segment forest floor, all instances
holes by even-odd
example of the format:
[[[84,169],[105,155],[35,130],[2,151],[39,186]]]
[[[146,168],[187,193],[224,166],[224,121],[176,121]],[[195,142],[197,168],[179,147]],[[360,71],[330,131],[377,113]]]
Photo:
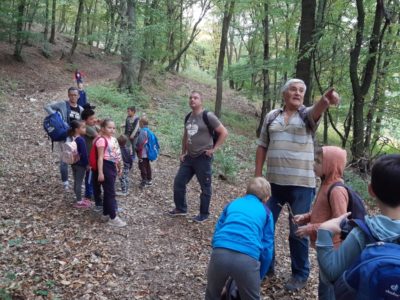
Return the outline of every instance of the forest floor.
[[[42,121],[45,115],[42,105],[56,99],[66,99],[66,89],[74,83],[72,77],[74,65],[78,65],[88,75],[87,82],[92,84],[115,80],[119,73],[118,57],[100,54],[95,59],[78,52],[72,66],[59,60],[55,53],[52,59],[45,59],[35,47],[24,49],[26,63],[13,62],[9,45],[0,44],[0,110],[2,117],[0,144],[0,299],[203,299],[206,282],[206,271],[211,249],[210,245],[215,223],[225,204],[243,193],[246,179],[252,175],[250,171],[242,171],[234,185],[214,178],[210,220],[202,224],[193,223],[189,217],[198,211],[200,189],[195,179],[191,182],[188,189],[189,216],[173,218],[167,217],[164,213],[173,207],[172,192],[172,182],[178,167],[178,159],[163,155],[153,166],[154,174],[154,185],[144,190],[138,189],[139,175],[136,167],[131,175],[131,188],[129,196],[119,199],[119,206],[123,208],[121,216],[129,225],[123,229],[113,228],[99,221],[99,216],[91,210],[80,210],[72,207],[73,197],[72,193],[64,193],[59,180],[58,155],[51,152],[51,147],[42,128]],[[311,251],[312,272],[307,287],[296,293],[288,293],[282,287],[290,274],[287,211],[282,213],[276,231],[277,264],[275,277],[263,283],[262,290],[263,299],[316,299],[318,279],[315,251]],[[188,84],[210,94],[214,93],[213,88],[175,75],[168,75],[165,84],[173,91],[177,85]],[[163,92],[150,84],[145,89],[151,98],[163,97]],[[239,111],[245,111],[247,107],[241,106]]]

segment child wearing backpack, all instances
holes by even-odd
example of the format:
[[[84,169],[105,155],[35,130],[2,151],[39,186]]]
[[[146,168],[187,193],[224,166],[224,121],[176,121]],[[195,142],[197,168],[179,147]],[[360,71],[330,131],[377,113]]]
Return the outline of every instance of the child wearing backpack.
[[[116,192],[116,195],[121,196],[127,196],[128,194],[129,182],[129,172],[131,169],[133,164],[133,160],[131,154],[131,149],[128,144],[128,137],[125,135],[121,135],[117,138],[121,151],[122,159],[123,163],[123,167],[122,176],[120,177],[121,191],[122,192]]]
[[[315,175],[321,178],[321,184],[312,209],[309,213],[297,215],[293,217],[293,222],[299,226],[295,234],[301,238],[308,236],[310,237],[311,246],[315,248],[315,243],[317,236],[317,231],[321,223],[333,218],[340,216],[346,212],[349,200],[348,192],[344,186],[336,186],[331,189],[334,184],[338,182],[343,183],[343,178],[347,155],[346,151],[338,147],[332,146],[325,146],[316,151],[314,166]],[[333,286],[324,283],[320,278],[318,290],[318,299],[323,300],[334,299]],[[334,235],[333,240],[334,246],[337,247],[341,244],[340,235]]]
[[[141,175],[141,179],[140,188],[144,188],[146,186],[152,186],[152,171],[150,161],[155,160],[157,157],[158,152],[159,148],[157,139],[152,131],[148,127],[148,119],[146,115],[142,115],[139,122],[140,128],[138,139],[136,145],[136,151],[138,158],[138,164]],[[157,154],[154,154],[155,151]]]
[[[267,208],[266,203],[270,197],[271,193],[271,188],[269,183],[264,177],[257,177],[250,180],[247,186],[246,195],[238,198],[227,205],[220,216],[216,225],[212,242],[213,248],[208,268],[207,277],[206,300],[220,300],[223,288],[229,276],[235,281],[238,288],[241,299],[260,299],[260,289],[261,281],[264,277],[271,263],[274,246],[274,223],[271,211]]]
[[[126,226],[126,223],[117,216],[117,204],[115,196],[115,183],[117,175],[121,175],[122,171],[122,161],[120,149],[117,139],[114,137],[115,129],[115,123],[110,119],[104,119],[101,124],[101,133],[93,142],[93,146],[90,155],[90,165],[93,171],[94,189],[94,194],[96,206],[100,206],[103,201],[103,220],[108,222],[109,226],[122,227]],[[104,196],[101,202],[101,185],[103,188]]]
[[[71,165],[72,169],[74,181],[74,191],[76,199],[76,204],[75,202],[74,207],[79,208],[87,208],[91,206],[91,202],[86,200],[87,199],[82,199],[82,185],[88,165],[88,156],[85,141],[82,136],[86,134],[86,126],[84,122],[75,120],[70,123],[70,128],[68,131],[68,136],[67,143],[69,139],[77,144],[77,148],[78,160]]]
[[[371,182],[368,187],[369,193],[376,201],[380,214],[365,217],[365,221],[355,220],[355,226],[337,250],[334,248],[333,237],[341,231],[340,225],[351,213],[346,213],[339,217],[330,220],[320,225],[317,235],[317,255],[320,271],[327,281],[334,282],[336,299],[372,300],[381,299],[400,299],[400,287],[399,283],[400,273],[400,154],[384,155],[374,163],[371,173]]]

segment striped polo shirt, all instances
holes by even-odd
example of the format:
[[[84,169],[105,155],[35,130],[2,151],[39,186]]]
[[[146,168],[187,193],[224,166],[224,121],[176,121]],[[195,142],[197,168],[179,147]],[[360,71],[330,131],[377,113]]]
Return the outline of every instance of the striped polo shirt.
[[[263,147],[267,148],[267,172],[266,177],[269,182],[276,184],[309,187],[315,187],[315,176],[313,168],[314,160],[314,145],[313,136],[318,126],[318,122],[314,122],[311,114],[312,108],[311,106],[304,111],[302,118],[299,112],[292,115],[286,125],[284,121],[283,109],[279,109],[280,113],[272,122],[269,127],[267,135],[266,129],[269,118],[275,111],[271,111],[265,118],[260,137],[257,144]],[[267,144],[269,134],[269,146]]]

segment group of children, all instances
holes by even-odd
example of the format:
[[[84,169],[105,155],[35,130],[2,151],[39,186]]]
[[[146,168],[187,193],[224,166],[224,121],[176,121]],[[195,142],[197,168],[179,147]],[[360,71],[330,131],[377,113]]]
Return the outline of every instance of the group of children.
[[[346,160],[346,151],[338,147],[326,146],[316,151],[314,167],[315,174],[322,180],[311,211],[305,214],[292,216],[292,222],[298,226],[296,234],[300,237],[309,236],[312,247],[316,248],[320,272],[318,292],[318,299],[324,300],[345,299],[400,299],[400,290],[400,155],[386,155],[378,159],[372,169],[371,182],[367,190],[375,200],[381,214],[352,221],[352,229],[347,237],[343,237],[343,222],[352,217],[348,211],[350,198],[348,189],[342,184]],[[209,300],[226,299],[239,299],[233,296],[239,292],[240,299],[260,299],[260,284],[266,273],[272,260],[274,249],[274,222],[271,213],[265,204],[271,195],[271,185],[262,177],[250,179],[245,196],[236,199],[225,207],[216,225],[212,242],[213,250],[208,269],[208,280],[205,298]],[[233,293],[221,299],[221,293],[226,294]],[[385,250],[382,245],[387,245]]]
[[[122,227],[127,224],[116,215],[122,209],[117,207],[116,196],[127,196],[129,189],[129,174],[134,161],[138,159],[138,163],[142,178],[140,185],[141,189],[152,184],[152,177],[151,166],[146,154],[147,133],[148,119],[146,115],[137,118],[135,107],[128,107],[126,121],[123,126],[126,132],[115,139],[116,127],[114,121],[110,119],[98,120],[95,114],[94,107],[88,104],[85,96],[85,103],[79,102],[84,106],[80,120],[70,121],[67,141],[72,141],[76,143],[76,158],[71,165],[74,182],[73,186],[76,199],[74,207],[79,208],[88,208],[92,206],[92,199],[95,203],[95,210],[103,213],[103,220],[114,226]],[[77,79],[80,95],[84,94],[82,81]],[[118,176],[120,181],[121,191],[116,191],[115,185]],[[84,180],[86,189],[82,198],[82,186]]]

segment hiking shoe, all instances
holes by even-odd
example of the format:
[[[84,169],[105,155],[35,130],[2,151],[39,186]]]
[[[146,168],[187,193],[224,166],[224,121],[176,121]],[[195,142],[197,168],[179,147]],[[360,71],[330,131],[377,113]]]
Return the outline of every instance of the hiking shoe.
[[[168,212],[168,215],[172,217],[178,216],[182,216],[187,215],[187,212],[179,210],[179,209],[176,208]]]
[[[207,220],[208,219],[208,215],[202,215],[200,214],[196,216],[192,219],[194,222],[201,223]]]
[[[127,225],[127,223],[122,220],[117,216],[113,219],[110,219],[107,223],[108,225],[118,227],[123,227]]]
[[[287,283],[284,286],[285,289],[292,292],[301,290],[302,289],[306,286],[307,282],[307,280],[303,280],[293,277],[291,277]]]
[[[142,181],[140,184],[139,188],[143,189],[147,184],[146,185],[146,181]]]
[[[127,196],[128,194],[128,192],[118,192],[120,191],[116,192],[116,195],[119,196]]]
[[[152,186],[153,185],[152,180],[148,180],[150,181],[146,181],[145,184],[148,186]]]

